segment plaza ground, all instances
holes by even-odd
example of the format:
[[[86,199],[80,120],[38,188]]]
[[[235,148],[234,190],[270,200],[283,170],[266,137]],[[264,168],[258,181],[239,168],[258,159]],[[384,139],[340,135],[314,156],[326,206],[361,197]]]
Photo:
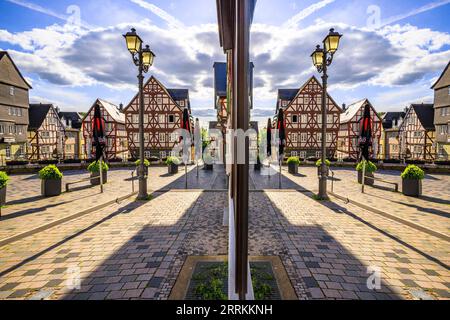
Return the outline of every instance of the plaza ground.
[[[183,167],[177,175],[169,176],[165,167],[151,167],[148,187],[153,191],[153,200],[148,202],[136,202],[131,198],[50,229],[0,247],[0,299],[167,299],[187,256],[227,255],[228,228],[223,226],[223,212],[227,202],[226,181],[223,169],[216,167],[214,171],[197,170],[189,166],[188,190],[184,190],[185,184]],[[279,190],[278,175],[266,176],[266,169],[261,172],[250,171],[250,256],[280,256],[299,299],[415,299],[422,297],[437,299],[450,299],[449,245],[446,241],[334,198],[329,201],[315,201],[312,196],[317,190],[317,169],[313,167],[300,167],[299,175],[289,175],[284,167],[281,182],[283,189]],[[0,222],[0,239],[10,237],[76,212],[132,192],[131,169],[110,171],[104,195],[99,193],[99,188],[79,188],[55,198],[45,199],[40,197],[40,183],[35,175],[13,176],[8,191],[8,205],[3,210],[3,218]],[[334,192],[449,236],[450,194],[450,175],[428,175],[424,183],[424,198],[409,198],[389,190],[389,185],[377,184],[376,188],[368,187],[365,195],[361,194],[354,169],[335,170]],[[367,286],[368,270],[381,270],[381,289],[373,290]],[[376,175],[392,182],[400,182],[399,172],[383,171]],[[87,176],[85,172],[71,172],[64,181],[72,181]],[[71,286],[79,275],[81,288]]]

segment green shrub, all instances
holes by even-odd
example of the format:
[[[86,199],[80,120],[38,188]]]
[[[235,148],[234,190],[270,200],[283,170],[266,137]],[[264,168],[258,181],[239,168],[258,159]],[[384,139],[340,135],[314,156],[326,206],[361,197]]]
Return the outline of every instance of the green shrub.
[[[100,168],[99,161],[95,161],[90,164],[87,169],[88,169],[89,172],[94,173],[98,173],[100,172]],[[105,173],[106,172],[109,170],[109,166],[105,163],[107,162],[102,161],[102,169]]]
[[[39,172],[39,178],[42,180],[58,180],[62,179],[63,175],[58,168],[54,165],[48,165],[40,171]]]
[[[322,163],[322,161],[320,158],[316,163],[316,167],[321,167]],[[330,167],[331,166],[331,162],[327,159],[326,159],[325,163],[327,167]]]
[[[373,173],[377,171],[378,169],[375,164],[370,161],[366,161],[367,160],[359,162],[356,168],[357,171],[363,171],[363,167],[365,161],[366,162],[366,173]]]
[[[8,184],[9,180],[10,180],[8,175],[4,172],[0,172],[0,189],[1,189],[5,188]]]
[[[409,165],[404,171],[401,176],[404,179],[418,180],[422,180],[425,178],[425,174],[423,170],[417,166],[415,165]]]
[[[290,164],[294,164],[298,165],[300,164],[300,160],[299,157],[290,157],[289,159],[288,157],[287,163]]]
[[[176,157],[168,157],[165,163],[168,165],[178,165],[180,164],[180,160]]]
[[[145,159],[144,160],[144,165],[145,167],[149,167],[150,165],[150,164],[149,160]],[[137,160],[135,163],[136,166],[140,166],[141,162],[140,160]]]

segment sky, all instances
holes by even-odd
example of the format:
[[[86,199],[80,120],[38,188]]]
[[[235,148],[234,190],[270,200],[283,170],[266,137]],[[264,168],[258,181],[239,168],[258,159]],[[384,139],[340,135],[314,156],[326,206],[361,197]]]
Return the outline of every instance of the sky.
[[[33,88],[30,92],[31,102],[50,102],[67,111],[87,111],[98,97],[116,104],[128,104],[137,91],[137,71],[126,48],[122,35],[133,26],[156,54],[155,64],[146,76],[154,75],[168,88],[189,88],[193,114],[205,121],[214,119],[213,62],[226,60],[219,43],[215,0],[103,0],[99,1],[79,0],[0,0],[0,50],[7,50]],[[379,112],[401,110],[411,103],[432,102],[434,93],[430,88],[450,60],[450,0],[265,0],[258,0],[251,35],[251,60],[255,63],[254,119],[261,120],[274,115],[278,88],[298,88],[313,75],[320,76],[312,65],[310,55],[332,27],[343,34],[341,45],[329,70],[329,92],[337,103],[347,105],[367,97]]]

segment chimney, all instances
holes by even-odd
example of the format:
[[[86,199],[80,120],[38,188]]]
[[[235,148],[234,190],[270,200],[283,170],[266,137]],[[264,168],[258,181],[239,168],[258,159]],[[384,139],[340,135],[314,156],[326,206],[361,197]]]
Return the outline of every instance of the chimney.
[[[120,111],[123,112],[124,107],[123,103],[120,103],[119,108]]]
[[[343,111],[346,111],[347,106],[346,106],[345,102],[342,106]]]
[[[57,105],[55,109],[57,114],[59,115],[60,111],[60,109]]]

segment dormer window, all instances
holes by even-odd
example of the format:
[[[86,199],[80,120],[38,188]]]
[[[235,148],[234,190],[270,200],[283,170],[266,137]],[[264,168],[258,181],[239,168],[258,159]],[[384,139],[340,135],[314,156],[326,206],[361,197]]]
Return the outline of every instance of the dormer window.
[[[181,101],[179,102],[181,107],[184,107],[185,106],[185,102],[183,101]]]

